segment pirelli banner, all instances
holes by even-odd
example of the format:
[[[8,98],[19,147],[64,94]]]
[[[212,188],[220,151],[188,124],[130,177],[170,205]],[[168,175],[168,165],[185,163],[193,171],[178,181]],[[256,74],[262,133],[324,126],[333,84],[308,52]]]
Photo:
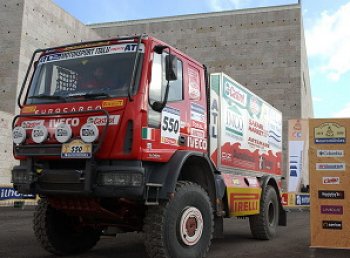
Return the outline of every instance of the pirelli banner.
[[[310,189],[311,202],[310,209],[311,243],[311,247],[330,248],[337,248],[350,249],[350,119],[310,119],[309,124],[310,142],[309,155]]]

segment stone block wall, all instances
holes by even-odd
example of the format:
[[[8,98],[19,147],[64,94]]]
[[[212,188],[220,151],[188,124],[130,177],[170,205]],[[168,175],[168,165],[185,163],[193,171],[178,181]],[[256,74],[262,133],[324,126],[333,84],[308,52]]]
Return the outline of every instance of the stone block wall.
[[[11,182],[11,176],[10,172],[13,166],[18,163],[13,157],[12,146],[12,121],[13,115],[6,112],[0,111],[0,185],[9,185]]]
[[[145,33],[160,39],[179,49],[207,66],[210,72],[224,72],[261,97],[283,113],[284,156],[285,172],[287,157],[287,120],[297,118],[307,118],[313,116],[310,86],[301,11],[301,7],[298,3],[294,5],[249,9],[215,13],[179,16],[132,21],[97,24],[89,26],[104,38],[108,38]]]

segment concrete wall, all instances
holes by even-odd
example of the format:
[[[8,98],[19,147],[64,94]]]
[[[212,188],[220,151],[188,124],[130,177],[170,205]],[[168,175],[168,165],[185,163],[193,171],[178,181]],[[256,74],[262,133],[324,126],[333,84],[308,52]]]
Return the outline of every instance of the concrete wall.
[[[310,86],[301,11],[301,6],[297,4],[285,6],[249,9],[224,12],[170,17],[155,19],[99,24],[89,26],[104,38],[145,33],[156,37],[174,46],[208,66],[210,72],[223,71],[283,112],[283,127],[284,143],[283,147],[285,152],[284,160],[287,161],[287,132],[288,128],[287,121],[294,118],[307,118],[313,116]]]
[[[38,48],[46,48],[59,45],[95,39],[100,38],[97,34],[53,3],[51,0],[2,0],[0,6],[0,54],[1,58],[0,67],[0,169],[0,183],[10,183],[10,170],[14,163],[12,152],[11,122],[12,118],[11,114],[16,113],[16,97],[18,89],[21,85],[31,57],[34,50]]]
[[[65,44],[97,39],[100,37],[97,34],[55,4],[50,0],[21,0],[25,2],[24,7],[21,40],[19,74],[19,80],[22,84],[23,79],[31,57],[34,50],[40,48],[45,48],[57,46]]]
[[[23,1],[19,0],[18,1],[12,0],[1,0],[0,5],[0,55],[1,59],[0,64],[0,110],[13,113],[15,109],[15,104],[16,90],[18,83],[18,73],[20,49],[22,27],[23,13]]]
[[[10,184],[10,172],[12,167],[16,164],[18,162],[14,160],[12,152],[12,138],[11,127],[13,115],[12,114],[1,111],[0,112],[0,185],[6,185]]]

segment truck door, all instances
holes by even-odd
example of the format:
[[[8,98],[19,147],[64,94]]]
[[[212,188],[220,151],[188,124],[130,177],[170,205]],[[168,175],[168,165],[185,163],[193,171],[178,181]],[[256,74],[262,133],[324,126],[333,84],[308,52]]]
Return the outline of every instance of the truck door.
[[[189,61],[181,56],[177,56],[177,80],[170,81],[167,104],[161,112],[155,111],[151,106],[154,101],[165,99],[164,98],[167,82],[165,78],[165,60],[168,53],[163,52],[162,54],[154,53],[152,68],[152,74],[149,89],[149,100],[148,127],[155,131],[153,139],[157,139],[152,144],[153,150],[158,149],[162,149],[163,155],[172,155],[176,149],[189,149],[204,152],[207,148],[206,129],[207,122],[205,104],[205,94],[201,88],[204,83],[202,70],[194,65],[191,65]],[[150,142],[146,147],[151,147]]]

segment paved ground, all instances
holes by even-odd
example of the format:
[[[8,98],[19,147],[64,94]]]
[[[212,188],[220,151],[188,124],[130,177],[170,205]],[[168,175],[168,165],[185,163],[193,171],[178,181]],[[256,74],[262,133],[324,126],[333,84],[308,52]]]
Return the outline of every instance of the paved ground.
[[[228,219],[225,222],[225,238],[213,240],[208,258],[228,258],[232,257],[239,258],[283,258],[350,258],[350,251],[344,250],[309,249],[309,212],[305,211],[294,211],[288,213],[288,227],[279,227],[278,237],[271,241],[260,241],[252,239],[250,235],[248,220]],[[0,258],[15,257],[22,257],[29,258],[33,257],[45,258],[54,257],[41,249],[34,237],[32,230],[32,220],[33,210],[27,207],[24,209],[4,208],[0,208]],[[103,238],[94,249],[80,257],[94,258],[105,257],[130,258],[139,258],[146,257],[141,234],[128,234],[119,234],[117,238]]]

